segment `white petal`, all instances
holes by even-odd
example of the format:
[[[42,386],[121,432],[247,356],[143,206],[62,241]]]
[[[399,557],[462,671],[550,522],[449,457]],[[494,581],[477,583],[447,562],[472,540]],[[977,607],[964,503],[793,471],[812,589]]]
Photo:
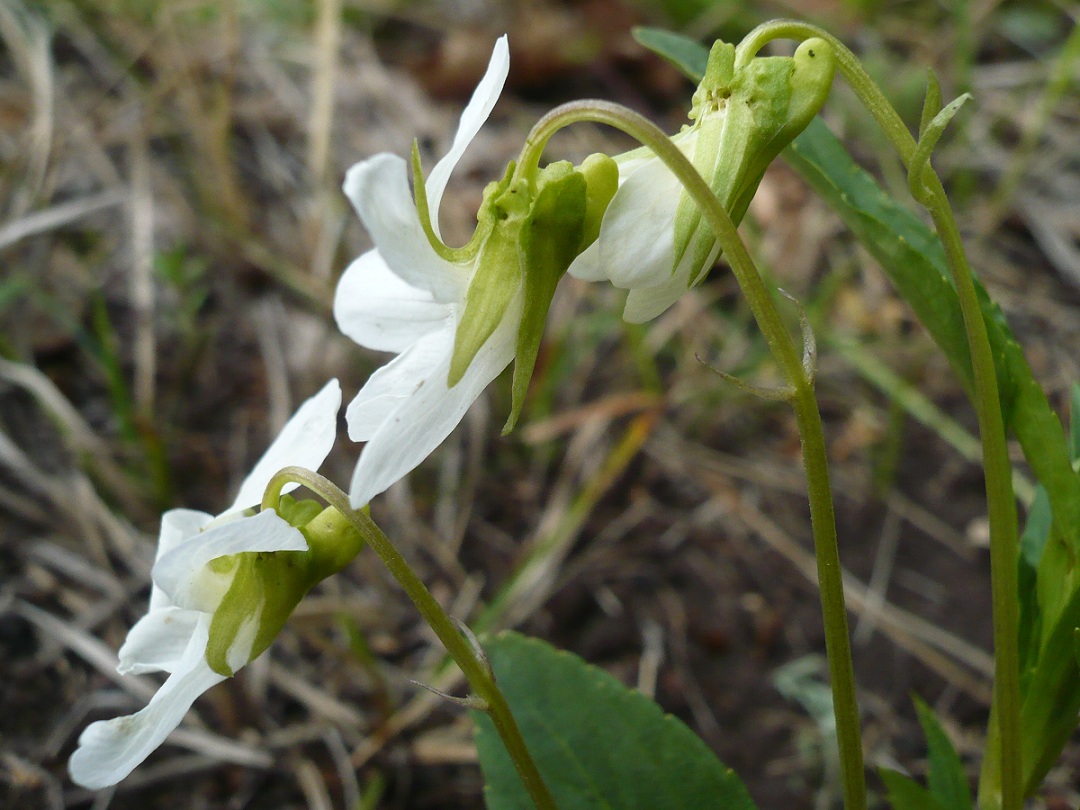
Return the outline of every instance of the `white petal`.
[[[207,513],[188,509],[174,509],[163,513],[155,561],[185,541],[198,535],[214,518]],[[153,582],[149,603],[149,612],[172,606],[168,596]]]
[[[174,672],[177,667],[203,613],[176,607],[167,607],[156,610],[152,610],[131,628],[124,643],[120,649],[118,671],[122,674],[139,674],[158,671]]]
[[[177,667],[144,709],[136,714],[93,723],[80,736],[79,745],[69,761],[69,771],[75,782],[89,789],[99,789],[115,784],[124,778],[166,739],[171,731],[177,727],[197,697],[225,678],[211,670],[205,659],[209,617],[205,617],[197,627]]]
[[[383,153],[355,165],[347,172],[344,190],[373,239],[376,247],[390,269],[411,286],[429,291],[437,302],[456,302],[463,294],[468,280],[463,270],[435,253],[421,225],[413,197],[409,187],[406,161],[395,155]]]
[[[656,159],[643,165],[627,178],[613,197],[602,222],[599,238],[600,263],[603,274],[616,286],[626,288],[663,284],[671,277],[674,263],[674,221],[682,190],[679,181],[660,160]]]
[[[504,35],[496,41],[487,70],[461,116],[459,126],[450,150],[434,167],[425,184],[432,221],[432,227],[437,235],[441,234],[438,218],[441,200],[450,176],[466,149],[487,119],[501,92],[509,70],[508,36]]]
[[[217,558],[245,552],[306,551],[308,546],[301,532],[279,517],[273,509],[262,511],[257,515],[217,524],[162,557],[154,566],[152,576],[159,587],[166,592],[174,604],[185,608],[213,613],[231,582],[231,574],[220,574],[207,567],[208,563]]]
[[[689,281],[692,276],[690,266],[692,258],[688,252],[676,273],[664,284],[648,287],[636,287],[629,292],[622,317],[629,323],[644,323],[660,315],[685,294],[690,288]],[[718,257],[720,251],[718,243],[713,248],[702,269],[706,270],[712,266]],[[705,277],[703,272],[698,276],[699,280]]]
[[[391,418],[404,401],[440,374],[446,377],[454,340],[454,325],[451,321],[443,330],[425,335],[397,357],[372,374],[346,410],[346,418],[350,439],[359,442],[370,440],[380,427]]]
[[[679,279],[673,279],[668,284],[651,287],[640,287],[630,290],[625,305],[623,315],[624,320],[630,323],[644,323],[660,315],[665,311],[687,291],[686,281]]]
[[[451,305],[436,303],[429,291],[411,286],[390,270],[378,250],[371,250],[355,260],[342,276],[335,292],[334,315],[339,328],[344,334],[359,344],[371,349],[399,353],[403,351],[421,336],[442,326],[452,314]]]
[[[574,259],[567,271],[570,275],[581,280],[593,282],[606,280],[607,277],[600,262],[599,240],[596,240]]]
[[[448,352],[423,383],[415,387],[371,437],[362,453],[351,483],[350,498],[355,508],[361,507],[417,466],[449,435],[481,392],[513,360],[520,321],[521,297],[516,297],[506,312],[516,314],[505,317],[477,354],[462,378],[452,389],[446,386],[452,352]]]
[[[341,389],[337,380],[333,379],[327,383],[321,391],[306,401],[290,419],[244,481],[233,505],[221,515],[227,515],[258,505],[262,500],[265,489],[271,478],[284,467],[294,465],[317,471],[331,450],[337,433],[337,416],[341,402]],[[289,484],[282,491],[289,492],[296,488],[297,484]]]

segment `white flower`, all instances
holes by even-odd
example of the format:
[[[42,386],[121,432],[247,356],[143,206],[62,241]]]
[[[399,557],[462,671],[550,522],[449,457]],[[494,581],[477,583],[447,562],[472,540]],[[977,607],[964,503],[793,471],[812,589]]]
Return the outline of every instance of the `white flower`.
[[[404,159],[384,152],[352,167],[343,187],[377,246],[348,266],[337,289],[333,313],[341,330],[360,345],[399,355],[371,376],[346,411],[349,434],[354,441],[366,442],[350,486],[351,503],[358,509],[413,469],[446,438],[484,388],[514,359],[521,318],[522,285],[512,278],[500,286],[501,308],[465,369],[455,368],[455,382],[450,381],[456,339],[470,284],[484,251],[456,260],[445,247],[437,251],[426,231],[408,184],[409,169]],[[449,176],[495,104],[508,73],[509,55],[506,36],[497,41],[486,73],[466,107],[449,153],[438,162],[424,184],[433,235],[439,240],[438,210]]]
[[[825,100],[833,78],[834,56],[830,45],[821,39],[804,41],[793,57],[758,57],[736,66],[734,46],[717,41],[712,48],[706,73],[693,99],[692,123],[671,139],[706,181],[736,225],[741,221],[769,162],[810,122]],[[639,149],[616,158],[621,184],[605,213],[597,240],[576,258],[568,273],[589,281],[610,280],[615,286],[629,290],[624,311],[625,320],[641,324],[661,314],[690,288],[702,280],[721,253],[712,231],[673,173],[647,149]]]
[[[260,504],[267,482],[283,467],[295,465],[317,470],[333,446],[342,392],[335,379],[300,407],[245,480],[234,503],[217,517],[195,510],[177,509],[163,514],[148,613],[133,626],[119,652],[120,673],[166,672],[170,675],[145,708],[132,715],[93,723],[83,732],[68,767],[75,783],[96,790],[120,781],[158,747],[183,718],[197,697],[260,654],[272,637],[295,603],[287,604],[293,593],[276,594],[261,586],[259,573],[248,577],[242,590],[232,588],[238,572],[251,573],[247,558],[233,557],[246,552],[306,552],[309,546],[302,533],[269,509],[247,518],[242,512]],[[214,645],[210,639],[217,639],[219,666],[211,667]],[[272,566],[276,555],[269,555],[259,562]]]

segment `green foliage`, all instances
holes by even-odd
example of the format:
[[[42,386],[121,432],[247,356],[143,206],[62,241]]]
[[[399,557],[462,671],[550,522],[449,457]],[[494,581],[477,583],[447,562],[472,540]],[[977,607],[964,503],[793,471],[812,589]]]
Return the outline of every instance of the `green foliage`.
[[[880,769],[879,774],[887,789],[888,800],[893,810],[948,810],[926,789],[909,777],[896,771],[888,769]]]
[[[931,794],[948,810],[971,810],[973,805],[969,784],[961,761],[952,744],[931,708],[917,696],[914,700],[919,720],[928,743],[929,766],[928,781]]]
[[[661,29],[646,27],[635,27],[632,31],[633,38],[641,45],[669,61],[678,68],[691,80],[696,83],[700,81],[704,75],[708,60],[709,51],[700,44],[681,35]]]
[[[1074,630],[1080,623],[1080,480],[1072,464],[1080,445],[1080,429],[1075,418],[1068,439],[999,309],[976,279],[976,289],[995,365],[999,397],[1006,429],[1014,432],[1040,485],[1021,543],[1018,593],[1021,609],[1019,636],[1022,693],[1021,728],[1025,793],[1032,793],[1077,724],[1075,719],[1080,706],[1080,670],[1073,652]],[[961,307],[940,239],[913,212],[887,195],[870,175],[860,168],[820,120],[814,120],[783,154],[787,160],[835,211],[872,254],[946,356],[971,397],[974,393],[974,378]],[[921,194],[922,169],[934,139],[963,101],[962,97],[939,113],[940,93],[932,76],[919,132],[927,137],[912,164],[913,193]],[[708,51],[689,40],[637,33],[639,41],[684,68],[703,69]],[[929,806],[922,788],[898,774],[883,775],[896,808]],[[957,793],[936,796],[947,810]],[[1073,392],[1073,414],[1080,410],[1080,393]]]
[[[921,786],[911,778],[894,771],[882,769],[879,773],[888,790],[888,798],[894,810],[972,810],[973,804],[969,783],[961,761],[946,733],[931,708],[916,696],[914,700],[919,721],[927,741],[928,749],[928,789]]]
[[[820,121],[814,121],[784,154],[786,158],[834,209],[876,259],[940,347],[970,393],[973,377],[961,311],[939,240],[910,210],[889,198],[876,182],[853,162],[844,148]],[[1036,380],[999,307],[990,300],[983,286],[976,284],[995,362],[1004,420],[1019,440],[1027,460],[1049,495],[1055,520],[1052,567],[1056,569],[1055,576],[1039,578],[1040,605],[1045,617],[1055,621],[1075,586],[1075,554],[1080,544],[1080,479],[1073,473],[1061,424]]]
[[[650,810],[714,807],[726,810],[751,810],[755,806],[738,777],[715,758],[710,749],[679,720],[663,713],[658,705],[603,671],[538,640],[506,632],[483,642],[492,668],[530,750],[560,810],[601,807]],[[486,799],[489,810],[526,810],[533,806],[488,716],[476,711],[477,748],[486,783]]]

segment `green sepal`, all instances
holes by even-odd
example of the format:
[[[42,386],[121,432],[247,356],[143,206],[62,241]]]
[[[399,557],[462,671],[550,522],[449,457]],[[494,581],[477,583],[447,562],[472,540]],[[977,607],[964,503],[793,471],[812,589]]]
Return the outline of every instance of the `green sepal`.
[[[513,380],[511,412],[503,429],[504,435],[513,429],[521,412],[535,365],[547,315],[557,284],[579,252],[587,209],[587,181],[583,174],[574,170],[570,163],[563,161],[546,166],[538,175],[536,198],[531,206],[520,235],[520,258],[525,284],[522,317],[517,340]]]
[[[331,507],[324,508],[313,500],[297,501],[285,495],[279,503],[277,513],[301,531],[310,546],[307,551],[246,552],[216,559],[210,564],[216,572],[231,577],[231,583],[211,619],[205,657],[210,667],[219,674],[230,678],[235,671],[260,655],[274,640],[301,599],[314,585],[345,567],[363,547],[364,539],[341,514]]]
[[[710,53],[708,69],[695,95],[691,118],[696,120],[692,161],[737,226],[741,221],[769,164],[810,122],[826,100],[835,74],[835,53],[826,41],[815,38],[804,41],[792,57],[757,57],[740,66],[734,66],[734,47],[717,42]],[[716,244],[711,230],[704,225],[700,210],[684,191],[677,208],[674,229],[674,274],[690,249],[693,272],[688,280],[691,286],[698,281]]]
[[[497,328],[518,291],[522,281],[522,271],[519,261],[518,235],[529,211],[529,194],[525,181],[514,179],[515,164],[511,161],[502,180],[488,184],[479,213],[477,232],[485,233],[486,237],[479,246],[475,259],[476,264],[466,295],[465,308],[457,327],[447,385],[452,388],[460,381],[483,345]]]
[[[311,499],[298,500],[290,495],[286,494],[280,497],[276,512],[278,516],[295,528],[303,528],[324,510],[323,505]]]
[[[922,110],[919,131],[920,139],[925,133],[927,128],[934,117],[942,108],[942,94],[939,80],[931,67],[927,69],[927,89]]]
[[[608,206],[618,189],[619,183],[619,169],[615,160],[603,153],[595,153],[588,156],[577,169],[584,177],[586,183],[585,212],[578,252],[582,252],[598,238],[603,218]]]
[[[220,675],[231,677],[235,671],[260,655],[276,637],[293,610],[313,583],[308,574],[308,553],[299,551],[280,551],[276,552],[246,552],[217,559],[215,568],[231,577],[231,583],[211,619],[205,658],[211,668]]]

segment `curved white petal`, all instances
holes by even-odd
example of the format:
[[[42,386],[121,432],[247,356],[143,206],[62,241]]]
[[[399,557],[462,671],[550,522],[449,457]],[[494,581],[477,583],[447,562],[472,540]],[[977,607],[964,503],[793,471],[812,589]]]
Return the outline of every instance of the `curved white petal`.
[[[596,240],[577,256],[573,261],[567,271],[569,275],[584,281],[596,282],[606,280],[607,277],[600,262],[599,240]]]
[[[289,420],[244,481],[234,503],[221,516],[227,515],[258,505],[262,500],[265,489],[271,478],[284,467],[294,465],[317,471],[331,450],[337,433],[337,416],[341,403],[341,390],[337,379],[332,379],[315,395],[306,401]],[[289,484],[282,491],[289,492],[296,488],[298,484]]]
[[[357,442],[369,441],[382,425],[392,418],[397,408],[420,388],[427,385],[441,373],[445,378],[449,366],[447,358],[452,354],[454,338],[453,324],[446,328],[423,336],[396,358],[373,373],[345,411],[350,439]]]
[[[449,435],[481,392],[513,360],[520,321],[520,293],[506,310],[513,315],[506,316],[480,350],[457,385],[448,389],[447,382],[452,351],[448,352],[423,382],[412,389],[373,434],[362,452],[350,485],[350,499],[355,508],[361,507],[417,466]]]
[[[657,317],[665,311],[688,291],[685,281],[681,279],[672,279],[670,283],[651,287],[640,287],[630,290],[625,305],[623,315],[624,320],[630,323],[644,323]]]
[[[504,35],[496,41],[487,71],[477,87],[461,116],[459,126],[449,151],[434,167],[425,184],[432,221],[432,226],[436,234],[441,236],[438,219],[441,200],[450,176],[466,149],[489,116],[501,92],[509,70],[508,36]]]
[[[210,668],[205,659],[209,617],[205,617],[199,623],[174,671],[144,709],[135,714],[93,723],[80,735],[78,747],[69,761],[69,771],[75,782],[89,789],[99,789],[115,784],[125,777],[165,740],[171,731],[177,727],[197,697],[214,685],[225,679]]]
[[[201,511],[186,509],[174,509],[165,512],[162,516],[158,545],[155,557],[155,562],[186,540],[196,536],[215,518],[211,515]],[[150,612],[163,608],[172,606],[171,599],[153,582],[148,606]]]
[[[430,292],[409,285],[390,269],[379,252],[373,249],[359,257],[346,269],[337,286],[334,302],[334,316],[340,330],[355,342],[370,349],[400,353],[422,336],[442,326],[452,315],[451,305],[436,303]]]
[[[456,302],[463,294],[468,278],[463,270],[435,253],[421,225],[413,197],[409,187],[406,162],[399,156],[383,153],[355,165],[347,172],[344,189],[387,265],[409,285],[430,292],[435,301],[446,303]]]
[[[202,615],[200,612],[176,607],[167,607],[151,611],[133,626],[119,652],[119,664],[117,668],[121,674],[139,674],[158,671],[174,672],[177,667]]]
[[[152,572],[153,579],[175,604],[181,607],[211,613],[215,610],[231,582],[231,574],[216,572],[206,566],[214,559],[244,552],[302,551],[308,550],[307,542],[300,531],[278,516],[271,508],[253,516],[217,524],[162,557],[155,565]]]
[[[600,268],[616,287],[627,288],[664,283],[672,274],[674,262],[674,220],[683,189],[678,180],[658,158],[644,164],[626,179],[614,196],[605,214],[598,239]]]
[[[704,272],[714,264],[720,253],[719,245],[715,243],[702,268],[692,268],[692,257],[688,251],[674,275],[663,284],[646,287],[636,287],[629,292],[622,317],[629,323],[644,323],[660,315],[690,289],[690,279],[696,274],[692,271],[699,270],[697,276],[699,280],[704,278]]]

